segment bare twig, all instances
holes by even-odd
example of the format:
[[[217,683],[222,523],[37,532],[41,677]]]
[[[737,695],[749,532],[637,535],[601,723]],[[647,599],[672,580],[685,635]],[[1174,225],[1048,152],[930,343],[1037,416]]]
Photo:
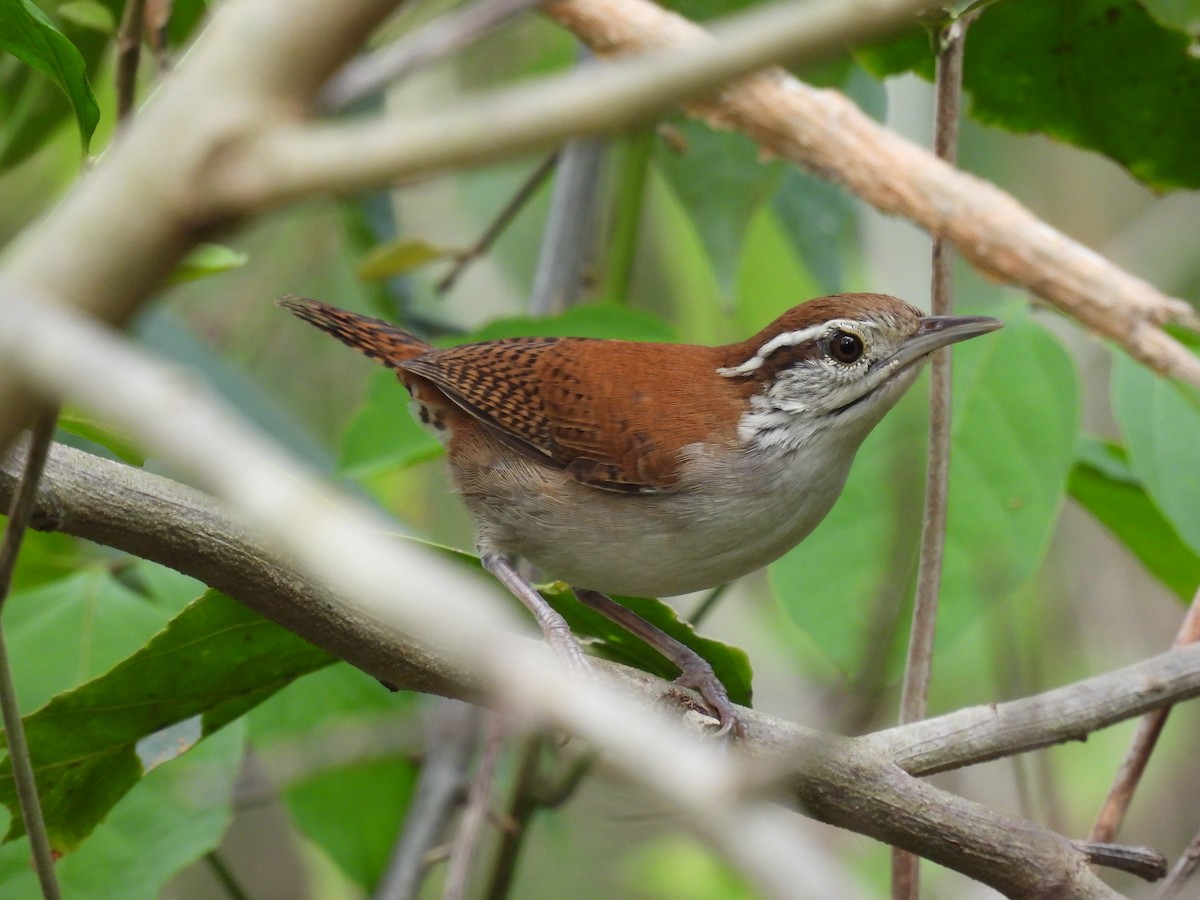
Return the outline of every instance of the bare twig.
[[[470,876],[480,852],[484,828],[490,814],[496,769],[505,743],[505,733],[503,719],[494,713],[485,715],[485,738],[478,768],[471,782],[466,803],[456,836],[450,851],[449,864],[443,894],[444,900],[462,900],[466,895]]]
[[[328,110],[341,109],[401,79],[415,70],[454,53],[516,16],[542,4],[547,0],[481,0],[442,16],[427,25],[383,48],[351,62],[333,76],[317,97],[317,107]]]
[[[117,36],[116,92],[117,102],[117,120],[122,123],[132,112],[136,102],[137,75],[140,62],[141,47],[145,18],[146,0],[127,0],[123,12]]]
[[[251,900],[250,896],[242,887],[228,866],[216,851],[209,851],[203,858],[214,878],[218,881],[229,900]]]
[[[557,150],[545,156],[524,181],[500,211],[475,244],[459,255],[452,267],[434,287],[439,294],[450,290],[470,264],[484,255],[540,187],[557,165],[559,154]]]
[[[1092,864],[1130,873],[1148,881],[1157,881],[1165,876],[1167,869],[1166,858],[1153,849],[1101,842],[1085,841],[1073,841],[1074,846],[1082,852]]]
[[[1200,865],[1200,834],[1197,834],[1171,870],[1162,884],[1153,896],[1152,900],[1176,900],[1184,886]]]
[[[928,436],[928,456],[920,556],[901,702],[900,723],[904,724],[925,718],[932,672],[934,644],[945,544],[951,433],[951,355],[947,348],[932,355]],[[965,38],[970,16],[962,16],[939,28],[937,38],[935,120],[935,156],[952,166],[956,165]],[[931,312],[937,316],[953,315],[953,248],[943,236],[934,235],[932,250]],[[892,897],[896,900],[917,900],[920,894],[918,857],[900,850],[892,851]]]
[[[1097,842],[1111,842],[1117,834],[1169,714],[1171,707],[1164,707],[1146,715],[1141,719],[1088,838]],[[1200,641],[1200,590],[1198,590],[1180,626],[1172,646],[1178,648]]]
[[[406,816],[404,829],[385,874],[375,895],[376,900],[411,900],[417,896],[427,871],[426,859],[428,852],[441,835],[450,816],[460,801],[469,763],[478,747],[481,712],[478,707],[451,699],[442,699],[436,706],[429,725],[424,756],[412,803]]]
[[[54,867],[54,857],[47,833],[32,762],[28,748],[4,633],[0,626],[0,709],[4,721],[5,739],[12,765],[14,781],[23,823],[30,840],[34,863],[43,896],[47,900],[57,900],[61,895]],[[39,416],[33,428],[30,447],[19,483],[8,508],[8,522],[0,548],[0,608],[7,602],[21,545],[35,509],[35,499],[57,423],[57,409],[48,409]]]

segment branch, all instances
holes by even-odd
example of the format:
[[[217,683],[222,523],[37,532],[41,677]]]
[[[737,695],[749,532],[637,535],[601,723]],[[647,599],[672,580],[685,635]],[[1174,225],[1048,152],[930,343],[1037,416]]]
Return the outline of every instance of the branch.
[[[1200,359],[1160,329],[1163,322],[1181,321],[1196,329],[1200,323],[1188,303],[1166,295],[1040,220],[1010,195],[989,183],[958,170],[877,123],[839,92],[812,88],[780,70],[770,70],[724,89],[718,97],[691,104],[687,111],[717,128],[743,131],[774,156],[782,157],[844,187],[885,213],[905,218],[953,244],[958,252],[985,275],[1029,290],[1116,344],[1153,371],[1200,385]],[[562,0],[547,7],[547,12],[601,54],[619,55],[704,45],[708,36],[703,29],[644,0]]]
[[[972,708],[855,740],[832,737],[752,710],[741,711],[750,728],[744,751],[753,759],[768,761],[754,768],[785,774],[794,801],[822,820],[908,848],[996,886],[997,872],[980,873],[960,842],[962,830],[972,832],[995,815],[904,775],[897,766],[913,774],[926,774],[1085,736],[1091,731],[1200,693],[1200,646],[1194,646],[1038,696],[1001,705]],[[206,495],[165,478],[57,445],[47,464],[34,523],[39,529],[63,531],[168,565],[208,583],[384,681],[402,688],[480,700],[484,675],[474,662],[460,666],[406,632],[376,630],[355,615],[355,607],[339,601],[263,546],[243,525]],[[672,686],[650,675],[596,660],[607,681],[647,706],[662,703]],[[20,468],[20,454],[11,454],[0,462],[0,502],[12,494]],[[998,854],[1015,873],[1022,872],[1021,850],[1002,840]],[[831,748],[817,768],[813,755],[821,748]],[[1047,872],[1063,872],[1061,861]]]
[[[643,55],[606,66],[584,67],[528,85],[484,93],[417,118],[381,117],[354,122],[319,125],[296,123],[254,133],[202,173],[201,193],[213,216],[259,210],[316,193],[346,193],[552,147],[571,137],[606,134],[635,126],[734,79],[774,62],[815,61],[841,52],[847,42],[869,40],[908,24],[916,13],[934,4],[927,0],[814,0],[801,6],[787,0],[729,17],[715,33],[716,40],[686,20],[659,9],[659,13],[681,28],[692,28],[701,38],[675,49],[663,43]],[[547,8],[557,17],[559,3]]]

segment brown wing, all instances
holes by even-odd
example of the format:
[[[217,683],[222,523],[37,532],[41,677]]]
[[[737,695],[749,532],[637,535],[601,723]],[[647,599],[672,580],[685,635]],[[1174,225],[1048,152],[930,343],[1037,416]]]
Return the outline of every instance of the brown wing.
[[[462,408],[494,429],[507,442],[532,458],[561,468],[582,483],[614,491],[666,491],[676,487],[681,448],[696,442],[732,438],[741,405],[738,386],[714,375],[718,363],[713,348],[562,338],[504,340],[435,351],[402,363],[400,367],[433,383]]]

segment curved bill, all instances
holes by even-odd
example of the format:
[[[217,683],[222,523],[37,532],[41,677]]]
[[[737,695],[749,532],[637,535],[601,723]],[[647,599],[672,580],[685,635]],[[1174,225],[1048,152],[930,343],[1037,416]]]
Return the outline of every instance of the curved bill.
[[[885,361],[885,365],[902,367],[918,360],[932,352],[945,346],[994,331],[1002,327],[1003,323],[998,319],[982,316],[929,316],[921,319],[915,333],[909,337],[894,355]]]

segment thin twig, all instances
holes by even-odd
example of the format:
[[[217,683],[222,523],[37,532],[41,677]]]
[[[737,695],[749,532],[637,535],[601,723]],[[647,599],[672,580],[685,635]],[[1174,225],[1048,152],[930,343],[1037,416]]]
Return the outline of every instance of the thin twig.
[[[688,618],[688,622],[695,627],[699,627],[727,592],[732,583],[726,583],[713,589],[703,598],[694,611]]]
[[[557,808],[567,801],[575,792],[592,767],[593,756],[589,754],[576,758],[556,781],[550,782],[540,769],[544,751],[549,747],[556,749],[545,734],[535,734],[526,739],[498,847],[493,862],[486,890],[483,895],[488,900],[503,900],[510,892],[517,862],[532,818],[540,810]]]
[[[1091,864],[1129,873],[1148,881],[1157,881],[1167,874],[1166,858],[1156,851],[1150,848],[1091,841],[1072,841],[1073,845],[1082,852]]]
[[[124,122],[133,111],[136,101],[136,91],[137,75],[139,67],[145,15],[145,0],[127,0],[123,13],[117,36],[116,89],[118,122]]]
[[[544,157],[500,211],[475,244],[460,255],[452,267],[435,286],[436,292],[440,294],[449,291],[470,264],[485,254],[500,235],[533,196],[556,166],[559,158],[559,151],[555,150]]]
[[[921,545],[911,630],[901,700],[900,724],[905,724],[925,718],[932,671],[935,632],[945,545],[950,450],[951,358],[948,348],[933,354],[931,372],[928,460]],[[936,156],[951,165],[956,164],[962,85],[962,68],[965,37],[971,14],[950,21],[938,31],[934,143]],[[953,314],[953,248],[943,236],[933,236],[931,304],[933,315],[946,316]],[[916,900],[919,896],[918,858],[910,853],[894,849],[892,864],[892,897],[896,900]]]
[[[216,880],[220,883],[227,896],[233,900],[250,900],[250,896],[243,888],[219,854],[214,850],[204,855],[203,859]]]
[[[503,718],[497,713],[486,713],[486,736],[478,769],[471,784],[466,806],[451,851],[443,894],[444,900],[463,900],[482,841],[484,824],[488,820],[497,765],[504,746],[505,731]]]
[[[483,0],[442,16],[414,32],[377,51],[354,60],[334,75],[319,94],[316,102],[319,108],[326,110],[342,109],[404,77],[416,69],[450,55],[516,16],[542,4],[547,0]]]
[[[54,867],[54,857],[47,833],[33,766],[26,739],[4,633],[0,626],[0,700],[7,744],[24,827],[30,839],[34,862],[44,900],[57,900],[61,895]],[[57,408],[41,412],[33,426],[31,443],[20,482],[9,509],[8,522],[0,548],[0,610],[8,598],[19,551],[34,510],[37,492],[57,423]]]
[[[450,699],[440,699],[429,723],[425,754],[412,803],[406,817],[405,827],[398,841],[388,868],[375,895],[376,900],[411,900],[417,896],[428,869],[428,852],[440,838],[451,813],[460,802],[469,764],[478,747],[481,710],[473,705]]]
[[[1164,707],[1146,715],[1140,721],[1089,836],[1090,841],[1111,842],[1118,832],[1172,707]],[[1198,590],[1180,626],[1172,646],[1178,648],[1200,640],[1200,590]]]
[[[1198,833],[1180,857],[1154,895],[1152,900],[1175,900],[1179,895],[1188,879],[1192,876],[1200,865],[1200,833]]]

